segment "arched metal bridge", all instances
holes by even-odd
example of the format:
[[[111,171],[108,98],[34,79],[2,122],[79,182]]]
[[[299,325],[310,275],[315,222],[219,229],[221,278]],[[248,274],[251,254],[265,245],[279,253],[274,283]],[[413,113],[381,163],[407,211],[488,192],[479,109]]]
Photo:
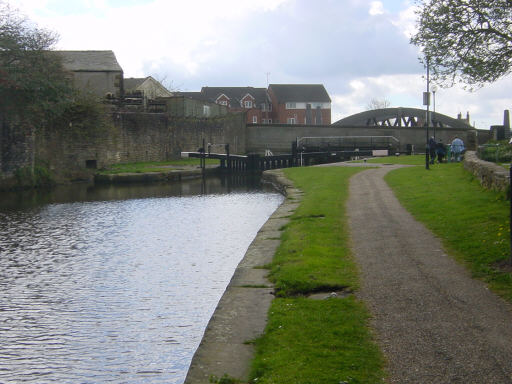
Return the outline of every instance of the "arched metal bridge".
[[[356,127],[361,126],[378,126],[401,127],[419,127],[424,126],[426,119],[426,110],[415,108],[390,108],[371,110],[352,115],[332,124],[338,126]],[[452,118],[443,114],[431,112],[431,126],[443,128],[473,129],[465,120]]]

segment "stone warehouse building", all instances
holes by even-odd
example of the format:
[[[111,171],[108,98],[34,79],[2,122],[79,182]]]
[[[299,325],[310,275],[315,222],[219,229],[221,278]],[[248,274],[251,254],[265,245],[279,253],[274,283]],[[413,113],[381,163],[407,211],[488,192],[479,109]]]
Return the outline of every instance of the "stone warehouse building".
[[[161,83],[150,76],[144,78],[128,78],[124,79],[124,89],[126,95],[135,94],[139,94],[146,100],[154,100],[158,98],[163,98],[172,97],[173,93],[166,89]]]
[[[61,57],[64,68],[72,74],[74,83],[77,88],[88,91],[99,97],[105,97],[110,96],[118,98],[124,96],[124,90],[123,71],[117,60],[113,51],[109,50],[105,51],[55,51],[55,53]]]

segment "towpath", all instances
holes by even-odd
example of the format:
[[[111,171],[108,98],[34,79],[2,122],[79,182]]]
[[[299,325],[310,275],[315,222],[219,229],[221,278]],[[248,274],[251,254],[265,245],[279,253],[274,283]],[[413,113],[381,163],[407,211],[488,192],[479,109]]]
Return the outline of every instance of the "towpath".
[[[512,307],[487,289],[484,284],[471,278],[466,270],[448,255],[437,238],[402,207],[383,179],[384,175],[396,166],[386,166],[360,172],[351,178],[347,212],[351,230],[353,253],[361,269],[362,281],[358,296],[366,302],[372,314],[372,327],[387,360],[391,383],[512,383]]]

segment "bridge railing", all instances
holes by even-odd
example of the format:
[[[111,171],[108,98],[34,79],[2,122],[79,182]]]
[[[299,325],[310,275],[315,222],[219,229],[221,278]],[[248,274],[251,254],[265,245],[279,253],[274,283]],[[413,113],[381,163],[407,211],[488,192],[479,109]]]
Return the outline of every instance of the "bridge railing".
[[[359,149],[360,150],[382,149],[395,150],[399,150],[400,142],[396,137],[392,136],[322,136],[316,137],[310,136],[308,137],[298,137],[296,140],[296,144],[298,152],[327,151],[347,151]]]

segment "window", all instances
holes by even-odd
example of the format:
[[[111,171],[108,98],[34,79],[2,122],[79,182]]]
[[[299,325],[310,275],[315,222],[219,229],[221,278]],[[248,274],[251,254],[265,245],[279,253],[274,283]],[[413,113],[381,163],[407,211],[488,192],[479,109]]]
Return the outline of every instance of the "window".
[[[222,105],[227,106],[227,101],[225,100],[221,100],[217,102],[219,103],[218,104]]]
[[[204,105],[203,108],[203,114],[205,117],[209,117],[210,115],[210,106]]]
[[[264,103],[260,105],[262,106],[261,107],[262,111],[272,111],[272,104],[268,104]]]
[[[263,124],[272,124],[272,119],[264,119],[262,120]]]
[[[253,116],[252,119],[252,121],[254,124],[258,123],[258,120],[257,116]]]
[[[293,117],[291,118],[287,118],[287,124],[294,124],[296,123],[296,119]]]
[[[253,104],[251,100],[246,100],[248,101],[244,101],[244,107],[247,108],[252,108]]]
[[[294,102],[287,102],[286,105],[286,109],[296,109],[296,103]]]

